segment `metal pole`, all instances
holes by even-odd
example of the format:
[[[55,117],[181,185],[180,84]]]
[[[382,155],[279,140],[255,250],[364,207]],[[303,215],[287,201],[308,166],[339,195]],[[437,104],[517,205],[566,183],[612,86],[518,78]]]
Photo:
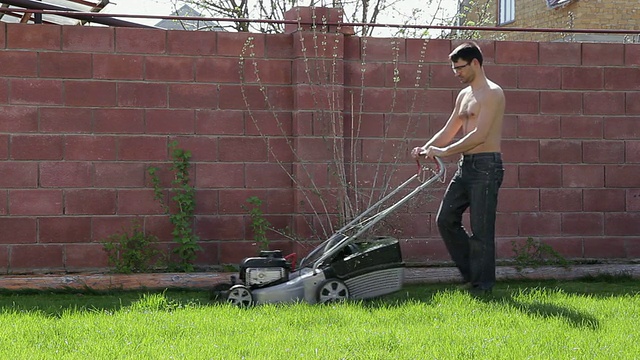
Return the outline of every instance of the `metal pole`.
[[[38,24],[42,24],[43,18],[42,20],[42,15],[41,13],[37,13],[35,14],[34,15],[34,23]],[[41,2],[43,0],[36,0]]]
[[[77,11],[56,5],[44,4],[38,1],[26,0],[2,0],[3,3],[28,9],[44,10],[63,11],[65,12],[64,16],[90,22],[93,22],[111,26],[124,27],[156,28],[157,27],[134,23],[109,17],[96,17],[86,13],[77,12]],[[18,11],[18,9],[11,9],[14,11]]]

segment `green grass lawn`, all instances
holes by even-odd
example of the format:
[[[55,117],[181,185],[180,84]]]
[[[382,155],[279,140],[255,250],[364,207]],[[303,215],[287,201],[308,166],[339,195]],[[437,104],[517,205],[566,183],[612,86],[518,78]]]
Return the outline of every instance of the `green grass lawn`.
[[[1,293],[0,301],[0,358],[5,359],[636,359],[640,358],[640,282],[629,279],[602,279],[562,282],[505,282],[498,285],[490,297],[474,297],[449,285],[408,286],[400,292],[376,300],[325,305],[265,305],[244,309],[210,301],[208,292],[168,291],[161,293]]]

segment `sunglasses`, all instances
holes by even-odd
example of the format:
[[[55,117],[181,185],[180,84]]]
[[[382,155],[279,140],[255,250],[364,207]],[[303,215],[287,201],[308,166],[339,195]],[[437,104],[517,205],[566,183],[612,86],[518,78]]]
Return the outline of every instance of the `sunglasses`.
[[[452,69],[453,72],[457,72],[470,65],[471,61],[470,61],[466,63],[467,64],[457,66],[453,66]]]

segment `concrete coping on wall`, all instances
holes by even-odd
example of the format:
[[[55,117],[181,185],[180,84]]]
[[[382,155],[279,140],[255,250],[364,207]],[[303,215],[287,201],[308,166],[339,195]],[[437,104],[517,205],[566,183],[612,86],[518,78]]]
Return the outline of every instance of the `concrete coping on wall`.
[[[0,289],[12,291],[35,290],[68,290],[113,291],[180,289],[205,290],[211,289],[220,283],[228,283],[236,273],[208,272],[200,273],[156,273],[134,274],[82,274],[48,275],[10,275],[0,277]],[[511,280],[571,280],[602,275],[621,276],[629,276],[635,279],[640,279],[640,264],[596,264],[594,265],[581,265],[568,267],[546,266],[519,269],[511,266],[497,267],[496,274],[498,281]],[[421,284],[454,283],[460,282],[460,277],[456,268],[448,267],[406,267],[405,272],[405,284]]]

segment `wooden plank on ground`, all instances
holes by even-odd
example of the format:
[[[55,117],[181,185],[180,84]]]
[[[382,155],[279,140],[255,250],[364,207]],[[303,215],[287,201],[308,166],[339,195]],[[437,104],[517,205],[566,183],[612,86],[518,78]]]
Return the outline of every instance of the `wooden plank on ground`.
[[[0,277],[0,289],[9,290],[63,290],[68,289],[106,291],[111,290],[210,289],[221,283],[229,283],[231,276],[237,276],[237,273],[226,273],[205,272],[201,273],[173,273],[123,274],[74,274],[52,275],[9,275]],[[640,280],[640,264],[602,264],[600,265],[583,265],[566,268],[554,266],[544,266],[537,268],[527,268],[519,270],[514,267],[498,267],[496,272],[497,280],[524,279],[532,279],[541,280],[548,279],[569,280],[598,275],[626,275]],[[449,267],[407,267],[405,271],[405,283],[410,284],[445,283],[455,283],[461,280],[457,269]]]
[[[543,280],[547,279],[566,280],[570,280],[599,275],[626,275],[640,280],[640,264],[600,264],[598,265],[588,265],[572,266],[567,268],[556,266],[543,266],[536,268],[528,268],[518,269],[514,267],[498,267],[496,270],[496,277],[498,281],[503,280],[518,280],[523,279]],[[442,268],[407,268],[405,274],[405,283],[447,283],[460,282],[461,278],[456,268],[444,267]]]

